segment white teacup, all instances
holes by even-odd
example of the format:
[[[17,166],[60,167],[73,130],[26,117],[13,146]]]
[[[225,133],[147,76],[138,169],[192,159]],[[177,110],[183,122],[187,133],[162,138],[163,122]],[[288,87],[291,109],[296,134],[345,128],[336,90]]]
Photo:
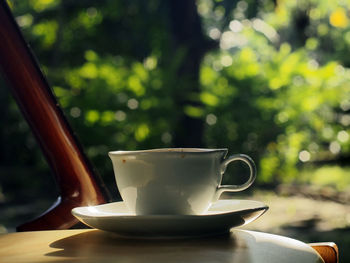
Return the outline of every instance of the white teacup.
[[[128,208],[137,215],[173,214],[188,214],[199,215],[205,213],[208,209],[212,202],[217,201],[222,192],[227,191],[234,192],[241,191],[247,188],[254,182],[256,175],[256,170],[254,162],[249,156],[241,154],[236,154],[225,158],[228,149],[208,149],[186,148],[170,148],[168,149],[159,149],[136,151],[113,151],[108,153],[112,161],[117,185],[122,198]],[[243,185],[221,185],[222,176],[225,171],[228,164],[238,160],[246,163],[250,169],[249,179]]]

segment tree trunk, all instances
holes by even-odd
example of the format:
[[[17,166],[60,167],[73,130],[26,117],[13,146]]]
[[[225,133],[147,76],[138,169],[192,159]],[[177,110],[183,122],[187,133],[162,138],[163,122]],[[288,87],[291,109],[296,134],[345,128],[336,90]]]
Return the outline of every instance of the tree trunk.
[[[168,50],[170,51],[165,60],[167,60],[166,65],[170,65],[173,76],[167,84],[172,86],[174,101],[178,111],[174,134],[174,147],[203,147],[203,142],[204,116],[191,116],[186,113],[186,109],[193,107],[199,110],[203,108],[199,98],[200,92],[199,73],[200,75],[200,65],[206,52],[215,47],[217,43],[206,38],[203,32],[201,23],[196,4],[194,0],[171,0],[169,5],[170,11],[170,21],[172,41],[172,47]]]

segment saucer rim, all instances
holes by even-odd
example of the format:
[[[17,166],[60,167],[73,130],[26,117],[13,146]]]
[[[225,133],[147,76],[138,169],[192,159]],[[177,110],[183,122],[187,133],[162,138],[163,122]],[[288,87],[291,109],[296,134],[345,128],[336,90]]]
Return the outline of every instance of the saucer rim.
[[[100,215],[93,214],[88,215],[79,213],[79,209],[72,210],[72,214],[81,222],[89,227],[113,233],[120,237],[135,239],[171,239],[186,238],[221,235],[230,231],[230,229],[240,227],[248,224],[256,220],[265,214],[269,207],[261,201],[230,199],[228,200],[219,200],[220,202],[227,201],[229,206],[230,201],[252,202],[259,206],[255,207],[245,208],[235,210],[231,209],[227,212],[222,212],[223,207],[216,208],[222,211],[214,210],[213,214],[195,215],[122,215],[112,215],[108,214]],[[118,201],[105,204],[103,205],[113,205],[113,203],[119,203],[124,201]],[[214,204],[220,205],[216,201]]]
[[[231,201],[236,201],[253,202],[260,203],[260,206],[255,207],[251,208],[244,208],[236,210],[230,210],[222,212],[218,211],[209,214],[207,213],[197,215],[181,214],[157,214],[147,215],[125,214],[102,214],[98,215],[98,210],[95,215],[90,215],[79,213],[79,209],[85,209],[91,207],[95,207],[111,205],[119,203],[124,203],[124,201],[118,201],[102,204],[90,206],[86,206],[76,207],[71,210],[72,215],[78,218],[84,218],[89,219],[94,218],[113,219],[117,218],[134,219],[162,219],[160,220],[167,219],[173,219],[171,220],[177,219],[182,220],[200,218],[207,217],[205,218],[211,217],[215,217],[246,213],[252,213],[264,210],[263,215],[270,207],[261,201],[251,200],[232,199]],[[221,199],[211,205],[213,205],[223,201],[230,201],[231,199]]]

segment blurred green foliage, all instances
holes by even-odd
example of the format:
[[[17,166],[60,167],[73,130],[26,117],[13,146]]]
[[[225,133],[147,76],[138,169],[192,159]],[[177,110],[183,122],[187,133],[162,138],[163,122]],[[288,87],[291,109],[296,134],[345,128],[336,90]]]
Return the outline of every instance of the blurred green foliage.
[[[330,166],[326,165],[326,166],[319,167],[315,169],[314,167],[308,168],[303,169],[300,174],[299,182],[323,187],[330,187],[339,191],[346,192],[348,193],[350,189],[350,176],[349,178],[350,169],[337,166]]]
[[[111,0],[98,1],[44,0],[23,1],[11,0],[10,5],[25,36],[37,56],[46,75],[59,101],[94,165],[107,182],[112,180],[112,167],[107,156],[107,151],[121,149],[137,149],[180,146],[178,142],[185,137],[186,133],[174,143],[183,115],[202,122],[203,137],[201,147],[227,147],[231,153],[242,152],[251,155],[259,166],[258,183],[270,184],[301,179],[300,170],[306,164],[319,165],[325,163],[332,165],[345,165],[350,156],[350,54],[350,40],[349,1],[308,0],[288,1],[260,1],[198,0],[196,13],[200,18],[205,41],[216,43],[206,53],[199,66],[199,90],[192,90],[193,81],[178,82],[187,78],[177,71],[184,60],[191,61],[191,54],[184,45],[174,49],[174,30],[182,21],[171,21],[171,1]],[[23,166],[38,170],[48,170],[29,130],[8,93],[3,90],[5,100],[0,107],[9,114],[1,117],[4,125],[0,135],[6,152],[2,157],[1,166]],[[195,44],[200,50],[204,44],[202,40]],[[334,178],[349,185],[349,180]],[[347,173],[340,173],[339,177],[345,177]],[[179,106],[179,101],[186,102]]]

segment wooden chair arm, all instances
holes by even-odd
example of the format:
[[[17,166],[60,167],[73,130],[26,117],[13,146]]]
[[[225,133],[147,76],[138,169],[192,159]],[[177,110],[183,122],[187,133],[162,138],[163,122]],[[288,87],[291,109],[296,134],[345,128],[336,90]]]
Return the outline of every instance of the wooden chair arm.
[[[56,204],[40,217],[31,222],[19,226],[18,231],[53,229],[64,229],[74,226],[78,221],[69,211],[74,207],[79,206],[100,204],[109,201],[109,196],[107,190],[100,179],[94,171],[83,151],[55,97],[33,54],[29,48],[6,2],[0,0],[0,67],[16,101],[38,142],[55,176],[59,189],[60,198]]]
[[[318,252],[325,262],[326,263],[338,263],[339,261],[339,253],[338,248],[336,244],[332,242],[322,242],[318,243],[310,243],[309,245]]]

